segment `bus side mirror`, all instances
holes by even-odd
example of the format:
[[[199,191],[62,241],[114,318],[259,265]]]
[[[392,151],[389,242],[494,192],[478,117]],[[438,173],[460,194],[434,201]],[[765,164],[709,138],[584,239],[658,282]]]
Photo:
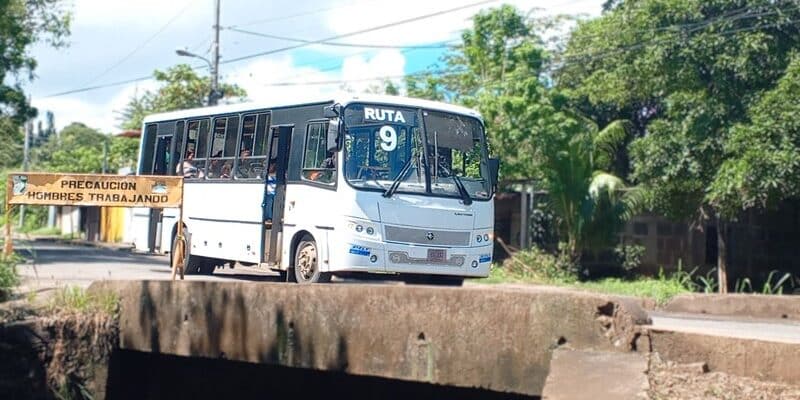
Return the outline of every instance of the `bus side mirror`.
[[[340,145],[339,124],[337,121],[331,121],[328,126],[327,135],[327,152],[336,152],[340,149]]]
[[[499,172],[500,164],[500,160],[497,158],[488,158],[488,164],[491,182],[492,186],[496,186],[498,183]]]
[[[333,104],[335,105],[325,106],[323,109],[323,117],[326,118],[331,119],[339,117],[339,109],[338,104]]]

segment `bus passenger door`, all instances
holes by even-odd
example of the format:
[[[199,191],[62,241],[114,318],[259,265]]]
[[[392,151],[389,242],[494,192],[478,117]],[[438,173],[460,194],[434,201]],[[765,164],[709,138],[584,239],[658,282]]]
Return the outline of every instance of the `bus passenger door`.
[[[267,223],[267,206],[270,202],[266,201],[267,189],[265,185],[265,200],[263,204],[264,212],[263,223],[263,258],[266,263],[276,266],[280,264],[281,247],[283,228],[284,205],[286,194],[286,178],[289,156],[291,137],[294,129],[294,125],[281,125],[271,127],[270,151],[268,161],[276,163],[276,185],[272,207],[272,224]],[[267,165],[268,171],[271,165]]]
[[[172,136],[158,136],[155,143],[154,160],[151,175],[170,175],[168,170],[170,163],[170,159]],[[161,250],[161,232],[163,209],[152,208],[150,211],[150,219],[148,227],[148,248],[150,252],[155,252]]]

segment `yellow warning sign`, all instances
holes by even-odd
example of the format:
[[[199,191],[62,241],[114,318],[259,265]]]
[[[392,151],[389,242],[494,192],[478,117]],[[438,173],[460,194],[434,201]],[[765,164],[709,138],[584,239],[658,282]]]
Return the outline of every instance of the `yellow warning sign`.
[[[8,204],[50,205],[95,206],[139,207],[161,208],[180,207],[182,200],[183,178],[174,176],[129,176],[61,173],[10,173],[9,177]]]

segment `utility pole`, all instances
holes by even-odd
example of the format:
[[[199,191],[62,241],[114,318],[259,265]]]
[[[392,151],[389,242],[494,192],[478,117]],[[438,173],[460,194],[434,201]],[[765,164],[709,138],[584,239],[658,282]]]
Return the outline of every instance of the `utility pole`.
[[[25,134],[24,140],[23,159],[23,171],[27,172],[29,168],[29,161],[30,143],[31,137],[33,133],[33,120],[32,118],[27,121],[26,126],[24,130]],[[25,210],[25,205],[20,205],[19,225],[20,229],[24,224]],[[30,96],[28,101],[30,105]]]
[[[211,92],[209,95],[208,102],[211,106],[216,105],[220,96],[218,84],[219,82],[219,44],[220,22],[220,0],[214,0],[215,8],[215,22],[213,27],[214,31],[214,40],[212,46],[212,54],[211,87]]]

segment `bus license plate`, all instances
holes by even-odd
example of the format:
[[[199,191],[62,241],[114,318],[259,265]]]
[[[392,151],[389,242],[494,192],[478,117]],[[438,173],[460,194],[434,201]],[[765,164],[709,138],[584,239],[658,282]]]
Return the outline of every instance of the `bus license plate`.
[[[427,249],[427,258],[429,262],[442,263],[446,261],[446,249]]]

